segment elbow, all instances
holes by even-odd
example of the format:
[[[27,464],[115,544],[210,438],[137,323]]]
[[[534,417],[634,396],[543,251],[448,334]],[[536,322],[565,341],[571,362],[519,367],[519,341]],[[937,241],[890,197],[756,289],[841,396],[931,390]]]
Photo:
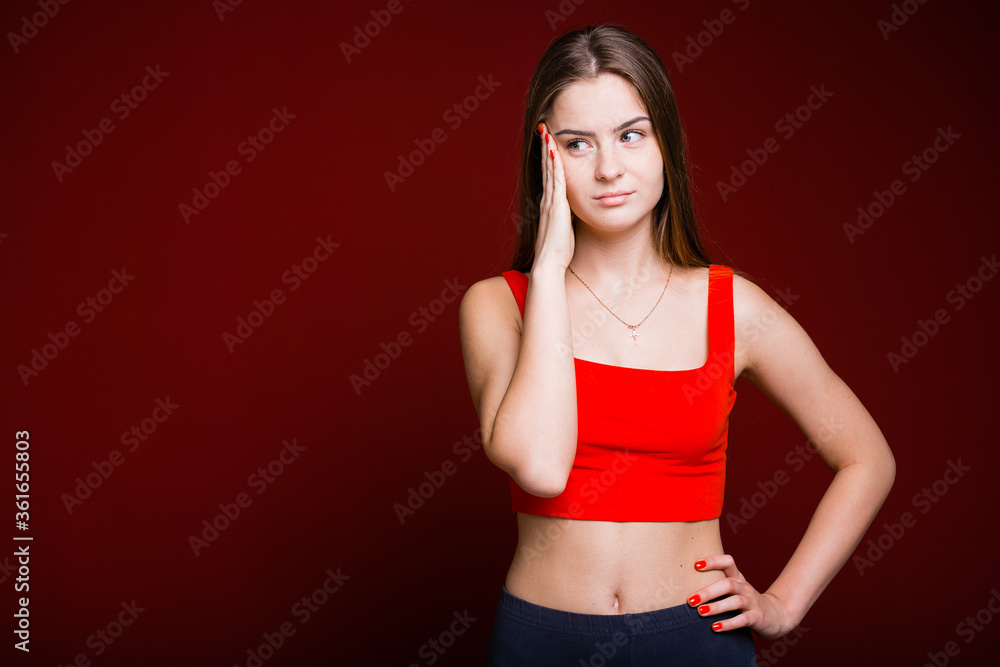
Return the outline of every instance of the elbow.
[[[875,468],[885,487],[886,495],[894,484],[896,473],[896,465],[894,457],[890,448],[883,438],[883,447],[880,455],[875,459],[877,462]]]
[[[495,465],[508,473],[521,489],[535,496],[549,498],[558,496],[565,490],[572,465],[572,460],[565,464],[539,460],[510,459],[502,457],[495,457],[495,452],[486,451]]]
[[[553,465],[531,467],[525,466],[525,469],[514,471],[511,475],[517,484],[525,491],[533,495],[546,498],[551,498],[561,495],[565,490],[568,479],[568,470],[564,474],[555,470]]]
[[[886,494],[891,489],[895,482],[896,470],[896,464],[893,455],[887,446],[886,453],[887,451],[887,460],[884,467],[885,473],[884,471],[886,482]]]
[[[896,475],[896,466],[894,458],[890,450],[886,447],[883,454],[872,459],[869,465],[869,475],[873,485],[876,486],[883,500],[888,497],[894,484]]]
[[[566,489],[575,458],[575,446],[556,452],[548,452],[544,455],[531,457],[521,461],[520,465],[512,476],[521,488],[533,495],[546,498],[551,498],[561,495]]]
[[[487,456],[495,465],[505,471],[521,489],[535,496],[550,498],[561,495],[566,488],[575,457],[575,433],[573,434],[572,447],[555,448],[556,451],[540,452],[537,445],[514,446],[505,439],[501,439],[494,431],[488,439],[484,439],[484,449]]]

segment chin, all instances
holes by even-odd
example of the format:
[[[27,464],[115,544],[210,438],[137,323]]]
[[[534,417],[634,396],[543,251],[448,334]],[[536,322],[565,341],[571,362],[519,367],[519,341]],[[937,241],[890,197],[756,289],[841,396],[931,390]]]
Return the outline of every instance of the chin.
[[[637,213],[637,207],[627,206],[608,208],[586,212],[582,215],[576,214],[579,219],[590,226],[597,229],[618,230],[625,229],[652,217],[652,210],[641,213]]]

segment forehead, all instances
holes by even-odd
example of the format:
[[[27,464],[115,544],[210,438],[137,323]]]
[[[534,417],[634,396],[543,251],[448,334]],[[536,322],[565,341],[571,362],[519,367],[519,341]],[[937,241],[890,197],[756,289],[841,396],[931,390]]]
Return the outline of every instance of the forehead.
[[[620,76],[608,73],[602,73],[595,79],[576,81],[560,92],[553,102],[550,125],[558,124],[557,130],[564,126],[592,130],[607,130],[630,118],[640,115],[648,115],[645,107],[630,84]]]

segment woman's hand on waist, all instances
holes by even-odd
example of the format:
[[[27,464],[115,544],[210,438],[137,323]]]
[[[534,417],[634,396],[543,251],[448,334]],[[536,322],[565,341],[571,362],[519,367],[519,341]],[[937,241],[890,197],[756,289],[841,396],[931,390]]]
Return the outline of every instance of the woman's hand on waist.
[[[748,627],[765,639],[776,639],[792,631],[800,622],[779,598],[771,594],[758,592],[740,573],[731,554],[722,554],[708,557],[695,563],[697,571],[722,570],[727,576],[702,588],[688,598],[688,604],[699,609],[699,614],[706,617],[729,611],[740,611],[739,615],[713,623],[713,631],[722,632]],[[726,594],[730,596],[722,600],[708,601]]]

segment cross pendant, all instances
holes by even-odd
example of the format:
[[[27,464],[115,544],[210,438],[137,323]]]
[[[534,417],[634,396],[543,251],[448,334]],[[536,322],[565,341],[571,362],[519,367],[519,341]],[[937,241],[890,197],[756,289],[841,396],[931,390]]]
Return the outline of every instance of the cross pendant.
[[[639,334],[636,330],[636,327],[632,326],[630,326],[630,334],[629,334],[633,339],[634,344],[637,344],[637,338]]]

